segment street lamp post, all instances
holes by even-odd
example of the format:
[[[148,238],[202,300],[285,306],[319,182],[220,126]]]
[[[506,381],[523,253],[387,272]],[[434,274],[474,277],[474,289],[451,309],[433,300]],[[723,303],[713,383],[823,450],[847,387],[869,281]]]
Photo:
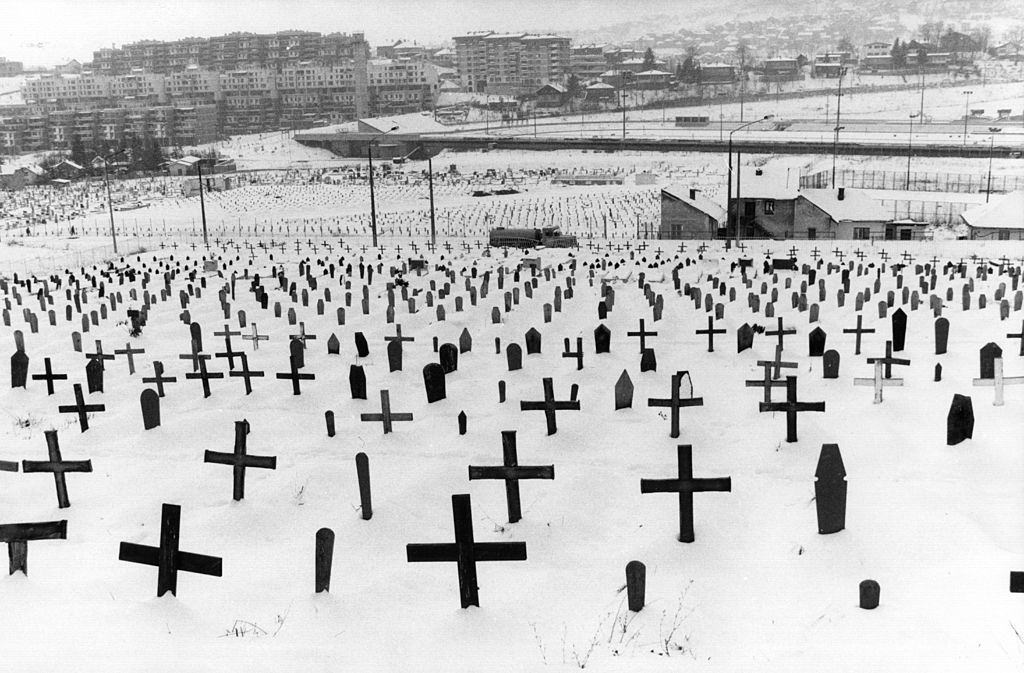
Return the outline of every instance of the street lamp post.
[[[905,189],[909,191],[911,175],[912,140],[913,120],[918,117],[920,113],[911,113],[909,117],[908,146],[907,171],[906,176],[906,185]]]
[[[845,127],[840,126],[841,114],[842,86],[843,78],[847,71],[846,67],[840,67],[839,72],[839,78],[837,96],[836,124],[834,130],[833,157],[831,182],[833,190],[835,188],[836,162],[837,148],[839,136],[839,132]]]
[[[970,95],[974,92],[969,90],[968,90],[963,92],[965,96],[964,130],[963,133],[963,147],[966,147],[967,139],[968,128],[969,108],[969,103]]]
[[[108,173],[108,164],[110,159],[97,155],[97,159],[101,160],[103,167],[103,173],[107,197],[110,222],[110,227],[113,250],[115,255],[118,253],[112,203],[112,199]],[[123,150],[109,154],[111,158],[125,151]]]
[[[201,170],[202,160],[201,158],[196,163],[197,173],[201,210],[201,216],[204,244],[207,249],[209,246],[208,242],[207,225],[205,213],[205,205],[203,193],[203,178]]]
[[[732,198],[732,188],[733,166],[732,158],[733,150],[732,137],[734,133],[761,121],[771,119],[775,115],[766,115],[761,119],[752,121],[742,125],[730,131],[728,141],[728,163],[727,186],[727,199],[726,206],[727,228],[732,222],[732,210],[731,206]],[[737,169],[736,173],[737,177],[737,195],[736,199],[737,203],[737,211],[735,235],[736,244],[738,245],[740,240],[739,193],[740,195],[740,175],[739,171],[740,153],[737,153]]]
[[[432,245],[436,246],[436,234],[435,219],[434,196],[433,177],[432,164],[432,159],[428,154],[428,179],[429,191],[430,213],[430,223],[431,241]]]
[[[990,133],[990,145],[989,160],[987,181],[986,194],[986,203],[989,202],[991,192],[992,170],[992,165],[994,146],[994,141],[995,135],[1001,131],[1001,127],[989,127],[988,129]]]
[[[380,138],[389,133],[398,129],[397,124],[387,131],[380,133],[369,141],[367,146],[368,166],[370,193],[371,225],[372,241],[372,245],[375,249],[378,244],[375,199],[375,193],[374,174],[372,162],[372,147]]]

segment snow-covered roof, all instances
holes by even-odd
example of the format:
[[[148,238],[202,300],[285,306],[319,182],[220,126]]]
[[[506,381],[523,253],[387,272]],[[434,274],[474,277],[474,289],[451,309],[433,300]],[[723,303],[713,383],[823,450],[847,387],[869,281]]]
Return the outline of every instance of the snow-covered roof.
[[[968,209],[961,213],[961,217],[969,227],[1009,229],[1024,229],[1024,191],[1016,191],[993,200],[986,204]]]
[[[740,175],[740,197],[746,199],[795,200],[799,195],[799,172],[794,169],[759,169],[755,167],[744,167]],[[733,179],[733,196],[737,194],[737,181]],[[761,170],[760,176],[757,170]]]
[[[586,87],[587,90],[615,90],[613,86],[602,82],[598,82],[593,84]]]
[[[689,196],[689,192],[690,188],[680,185],[670,185],[662,189],[662,193],[670,197],[688,204],[700,211],[711,217],[720,223],[724,223],[726,218],[726,212],[725,208],[708,198],[703,196],[698,192],[692,200]]]
[[[837,189],[807,189],[800,192],[803,197],[826,213],[836,222],[887,222],[892,219],[880,203],[861,190],[846,188]],[[843,189],[843,198],[839,199],[840,189]]]
[[[431,116],[424,116],[418,113],[412,113],[392,117],[366,118],[359,120],[360,126],[364,126],[382,133],[389,132],[396,134],[411,133],[426,133],[442,131],[447,127],[437,122]]]
[[[644,71],[637,74],[638,77],[650,77],[667,76],[671,76],[672,73],[667,72],[655,69]]]
[[[568,91],[565,87],[558,84],[548,83],[541,87],[538,91],[538,93],[542,92],[546,89],[553,89],[556,93],[564,94]]]

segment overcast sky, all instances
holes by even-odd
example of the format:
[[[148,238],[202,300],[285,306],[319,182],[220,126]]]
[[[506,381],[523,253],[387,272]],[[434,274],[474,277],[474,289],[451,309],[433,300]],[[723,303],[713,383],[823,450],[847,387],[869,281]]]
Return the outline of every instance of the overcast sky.
[[[687,5],[708,7],[703,0],[524,0],[502,2],[488,0],[9,0],[0,0],[0,56],[23,61],[28,65],[51,65],[73,58],[90,61],[93,50],[105,45],[121,44],[146,38],[173,39],[189,36],[210,36],[235,31],[270,32],[288,29],[351,32],[362,30],[373,46],[400,38],[437,43],[461,32],[484,29],[511,30],[555,30],[584,29],[633,20],[637,14],[684,13]]]

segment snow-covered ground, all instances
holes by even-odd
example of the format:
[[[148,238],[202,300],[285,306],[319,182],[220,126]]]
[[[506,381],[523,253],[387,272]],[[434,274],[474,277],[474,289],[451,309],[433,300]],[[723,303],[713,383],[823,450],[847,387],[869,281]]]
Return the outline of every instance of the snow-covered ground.
[[[1022,243],[795,243],[801,262],[811,263],[813,247],[837,264],[833,249],[868,252],[864,276],[854,267],[846,305],[835,306],[840,274],[820,269],[826,288],[819,325],[842,358],[839,380],[823,380],[820,359],[807,357],[808,315],[789,308],[800,274],[764,275],[760,259],[784,256],[791,243],[753,244],[750,288],[729,265],[737,256],[714,243],[698,260],[694,242],[680,256],[673,241],[636,251],[542,251],[543,274],[531,300],[509,273],[499,289],[495,269],[514,270],[521,254],[423,250],[433,271],[406,275],[418,311],[399,300],[395,319],[407,336],[403,372],[388,373],[385,343],[388,269],[411,255],[406,239],[399,254],[390,241],[370,288],[370,315],[359,310],[358,251],[289,246],[275,251],[216,249],[224,275],[203,273],[207,287],[187,307],[202,328],[204,352],[221,352],[223,325],[237,329],[239,309],[271,339],[256,349],[234,336],[231,347],[247,352],[250,368],[267,371],[247,397],[238,379],[214,380],[207,400],[198,381],[185,380],[190,334],[179,318],[185,275],[171,279],[169,300],[155,304],[141,336],[132,339],[123,324],[133,283],[106,282],[124,300],[107,320],[83,335],[84,349],[144,348],[132,376],[122,355],[106,365],[105,392],[87,396],[107,409],[92,415],[86,434],[57,405],[73,403],[71,383],[84,383],[85,356],[72,350],[63,289],[55,292],[56,325],[31,334],[17,309],[4,333],[23,329],[32,374],[41,372],[44,356],[69,377],[50,398],[42,381],[1,392],[0,460],[45,458],[44,430],[57,429],[64,460],[92,459],[93,473],[67,475],[72,508],[59,511],[49,476],[3,472],[2,523],[68,519],[67,541],[29,542],[29,575],[0,576],[5,659],[15,670],[48,671],[73,663],[76,671],[495,670],[756,670],[923,670],[1019,671],[1024,658],[1022,597],[1007,592],[1008,571],[1024,569],[1022,388],[1007,387],[1005,407],[992,407],[993,389],[973,387],[980,347],[991,341],[1002,345],[1008,376],[1022,373],[1016,342],[1005,337],[1022,323],[1019,310],[1002,322],[992,291],[1008,277],[973,278],[975,301],[967,314],[959,307],[964,278],[940,274],[936,287],[951,325],[949,353],[934,356],[933,318],[927,303],[909,314],[904,387],[887,387],[882,405],[851,379],[872,375],[865,358],[883,354],[891,323],[878,317],[876,302],[897,285],[888,267],[864,308],[864,352],[853,355],[854,295],[874,286],[882,249],[926,259],[1024,254]],[[407,564],[405,544],[453,541],[451,500],[452,493],[471,493],[476,541],[526,541],[528,560],[478,564],[481,608],[460,610],[454,563]],[[735,330],[745,322],[775,327],[762,310],[774,288],[780,293],[776,309],[790,329],[782,359],[796,362],[800,401],[825,401],[826,413],[800,413],[797,443],[785,443],[785,414],[757,412],[762,392],[743,383],[763,376],[755,360],[773,358],[776,338],[758,335],[752,350],[735,354]],[[180,573],[177,597],[155,598],[156,568],[118,561],[120,541],[157,545],[161,503],[182,505],[181,550],[223,557],[223,578]],[[732,492],[694,495],[695,543],[677,542],[678,508],[672,495],[640,495],[639,479],[674,477],[677,443],[692,444],[695,477],[731,476]],[[520,465],[555,465],[555,481],[521,481],[523,521],[508,525],[501,482],[467,480],[467,465],[499,464],[502,430],[516,430]],[[846,529],[834,535],[817,534],[813,474],[822,443],[839,443],[850,482]],[[288,371],[288,336],[298,329],[258,307],[241,276],[226,319],[216,293],[235,274],[260,274],[272,302],[295,308],[309,341],[301,397],[274,373]],[[277,456],[277,469],[248,469],[245,500],[232,503],[230,469],[202,462],[204,450],[231,451],[235,420],[249,422],[248,453]],[[447,400],[427,405],[421,369],[437,359],[430,341],[455,342],[465,327],[474,343],[447,379]],[[704,406],[682,409],[680,438],[670,439],[668,415],[646,401],[668,396],[670,375],[687,369]],[[519,401],[541,399],[541,377],[552,377],[559,401],[578,383],[581,410],[557,412],[558,433],[547,437],[541,413],[519,411]],[[707,353],[706,313],[673,289],[670,270],[687,258],[679,276],[726,305],[714,353]],[[138,399],[156,359],[177,379],[161,403],[162,427],[143,431]],[[972,395],[977,422],[972,440],[946,447],[945,419],[953,393]],[[314,533],[326,525],[336,533],[331,594],[313,594]],[[310,307],[292,302],[271,278],[274,268],[304,288],[297,262],[318,257],[334,262],[338,276],[314,263]],[[647,564],[647,607],[636,615],[625,609],[624,565],[635,558]],[[543,335],[542,354],[524,356],[524,369],[508,373],[503,350],[535,326]],[[389,389],[393,410],[415,415],[387,435],[359,415],[378,411],[378,390]],[[353,458],[358,451],[368,454],[374,495],[373,520],[362,521]],[[129,261],[138,268],[195,263],[195,252],[151,251]],[[444,322],[424,303],[429,284],[452,281],[436,262],[455,277]],[[637,327],[643,317],[659,362],[656,372],[640,373]],[[614,412],[613,385],[624,369],[636,385],[632,408]],[[858,582],[870,578],[881,583],[881,606],[872,612],[857,608]],[[347,372],[354,363],[366,368],[369,400],[350,400]],[[545,324],[541,308],[570,277],[575,295]],[[640,286],[640,275],[666,301],[663,319],[655,323]],[[464,285],[491,270],[489,294],[472,307]],[[563,337],[584,340],[584,369],[560,355]],[[602,322],[612,330],[611,353],[595,355],[593,331]],[[614,308],[604,322],[595,313],[603,283],[615,289]],[[520,301],[494,325],[489,313],[516,286]],[[354,298],[343,326],[335,319],[349,281]],[[352,342],[356,331],[367,336],[371,355],[358,359]],[[746,297],[764,284],[761,313],[751,313]],[[737,291],[736,302],[712,289],[712,277]],[[333,296],[323,316],[312,307],[328,287]],[[341,355],[329,356],[325,344],[332,332],[341,340]],[[335,413],[338,436],[327,438],[323,417]],[[468,434],[459,436],[455,416],[468,414]],[[86,309],[108,301],[89,288]],[[508,382],[508,400],[498,403],[497,380]],[[209,370],[227,372],[224,360],[215,357]],[[40,627],[54,635],[39,649]],[[911,266],[904,284],[919,289]]]

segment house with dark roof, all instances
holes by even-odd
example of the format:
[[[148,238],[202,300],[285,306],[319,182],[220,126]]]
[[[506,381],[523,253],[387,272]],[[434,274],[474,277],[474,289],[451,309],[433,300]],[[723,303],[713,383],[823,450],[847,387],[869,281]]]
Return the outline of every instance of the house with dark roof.
[[[566,103],[568,99],[568,94],[566,88],[558,84],[548,83],[537,90],[535,94],[537,107],[560,107]]]
[[[660,239],[716,238],[725,224],[726,211],[721,205],[700,194],[700,190],[678,186],[671,186],[661,189],[661,219],[658,235]]]

